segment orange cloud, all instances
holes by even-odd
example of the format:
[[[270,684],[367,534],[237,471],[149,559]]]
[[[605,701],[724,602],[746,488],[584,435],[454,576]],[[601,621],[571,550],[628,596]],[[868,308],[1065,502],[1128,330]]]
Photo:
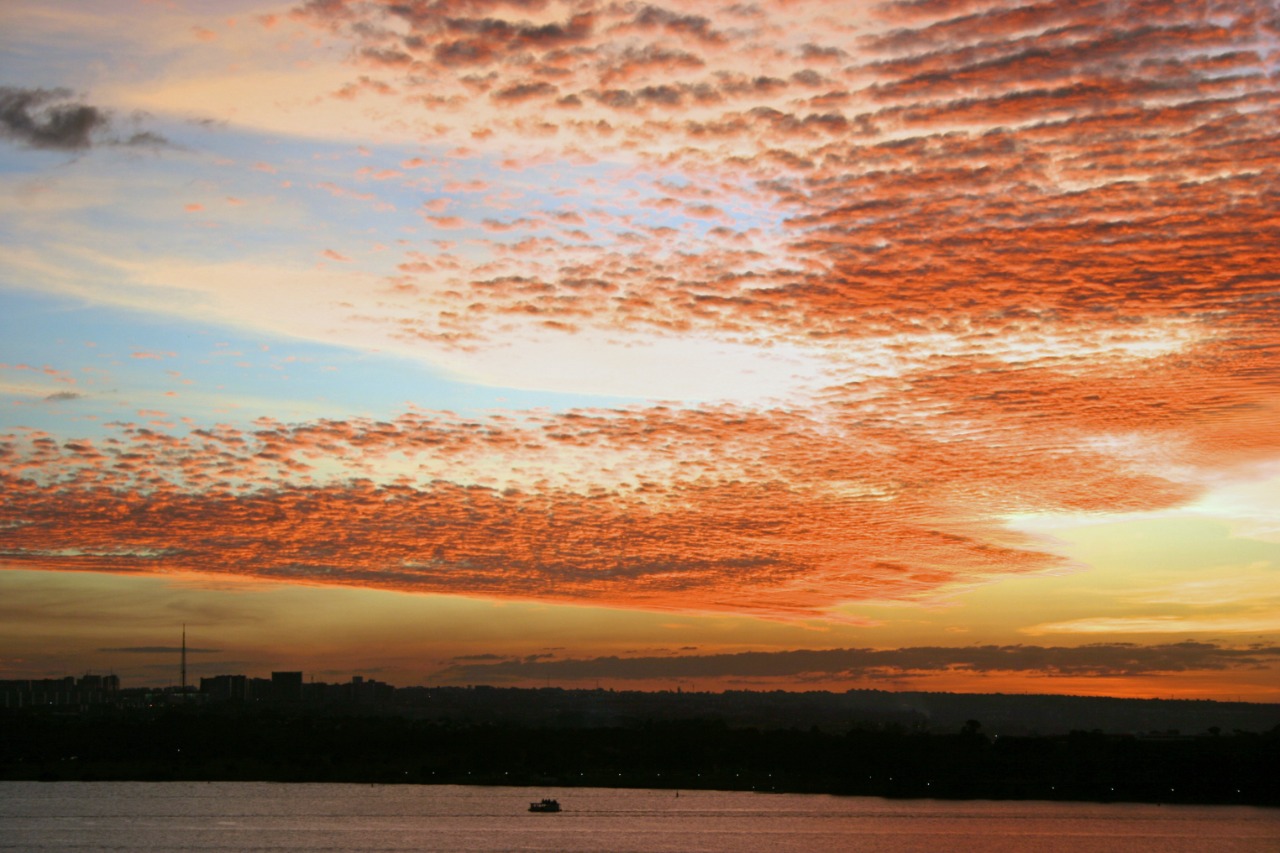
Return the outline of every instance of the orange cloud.
[[[59,446],[38,435],[5,443],[9,560],[65,569],[213,571],[289,580],[514,598],[533,597],[630,607],[752,612],[771,617],[818,615],[843,602],[925,597],[953,584],[1053,567],[1058,561],[990,519],[1007,512],[1163,508],[1187,499],[1187,488],[1087,447],[1046,446],[1019,418],[997,443],[990,436],[930,435],[893,417],[875,421],[837,405],[823,416],[776,411],[633,409],[473,421],[409,413],[392,422],[326,421],[288,426],[264,419],[252,434],[224,427],[178,437],[129,424],[102,449],[87,443]],[[343,480],[319,476],[316,464],[323,459],[344,459]],[[503,483],[483,473],[505,459]],[[601,453],[614,462],[600,471]]]
[[[494,192],[474,219],[445,214],[451,200],[435,197],[416,211],[434,228],[485,231],[456,252],[407,243],[375,301],[352,309],[351,321],[403,342],[461,350],[499,344],[504,333],[696,339],[810,352],[826,366],[789,407],[644,407],[462,420],[444,415],[194,430],[178,438],[132,424],[101,445],[65,444],[39,433],[5,439],[7,559],[115,571],[194,569],[304,581],[677,609],[742,610],[774,616],[817,615],[842,602],[925,597],[955,584],[1060,565],[1001,521],[1015,513],[1151,511],[1185,505],[1218,473],[1280,452],[1277,429],[1277,263],[1275,26],[1264,3],[1242,2],[1206,15],[1200,3],[1093,4],[923,0],[868,6],[856,24],[831,21],[826,3],[715,7],[695,16],[656,5],[612,4],[584,13],[578,3],[448,2],[305,3],[292,16],[356,47],[343,98],[380,92],[428,115],[430,136],[514,171],[432,183],[446,193]],[[496,192],[548,166],[546,194]],[[377,203],[375,196],[325,182],[314,185],[339,198]],[[413,156],[401,169],[449,165]]]

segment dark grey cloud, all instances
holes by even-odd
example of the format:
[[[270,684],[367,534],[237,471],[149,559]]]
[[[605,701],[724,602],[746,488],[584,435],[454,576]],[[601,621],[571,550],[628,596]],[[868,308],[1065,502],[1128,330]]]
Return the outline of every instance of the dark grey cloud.
[[[60,391],[47,395],[44,399],[52,402],[67,401],[81,399],[84,395],[76,392],[66,391]]]
[[[1024,672],[1058,675],[1126,676],[1158,673],[1251,668],[1273,664],[1280,659],[1280,646],[1256,645],[1241,649],[1191,641],[1171,644],[1143,645],[1125,643],[1095,644],[1076,647],[1048,647],[1028,645],[953,647],[913,647],[897,649],[837,649],[659,657],[605,657],[557,660],[513,659],[490,663],[458,663],[436,674],[442,678],[497,682],[547,678],[640,680],[684,678],[792,678],[800,676],[852,677],[897,674],[964,671],[973,673]]]
[[[180,654],[184,648],[180,646],[139,646],[137,647],[121,647],[99,648],[97,652],[108,653],[151,654]],[[223,650],[188,647],[184,650],[189,654],[206,654],[219,653]]]
[[[118,144],[133,147],[167,147],[171,145],[168,139],[157,133],[150,131],[141,131],[130,134],[127,138],[120,140]]]
[[[516,84],[494,92],[491,96],[495,101],[515,102],[540,97],[550,97],[558,94],[558,88],[544,81],[539,82]]]
[[[165,138],[151,131],[138,131],[122,138],[111,134],[112,116],[109,112],[90,105],[73,101],[71,92],[66,89],[0,87],[0,136],[31,148],[50,150],[75,151],[87,149],[96,144],[121,145],[135,147],[156,147],[169,145]]]
[[[6,87],[0,89],[0,134],[34,148],[65,150],[83,149],[90,146],[92,134],[107,127],[109,120],[106,114],[95,107],[82,104],[64,103],[72,94],[66,89],[22,89]]]

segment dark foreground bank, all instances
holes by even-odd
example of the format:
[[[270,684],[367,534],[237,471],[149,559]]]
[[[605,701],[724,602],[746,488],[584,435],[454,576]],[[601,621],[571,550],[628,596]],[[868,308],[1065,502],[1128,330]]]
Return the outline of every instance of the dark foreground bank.
[[[902,797],[1072,800],[1280,805],[1280,731],[1193,736],[1137,737],[1078,732],[1052,737],[987,737],[975,721],[951,734],[861,729],[835,733],[820,730],[732,728],[719,721],[661,721],[614,727],[567,727],[415,720],[393,716],[337,716],[273,711],[233,714],[178,708],[155,713],[121,712],[97,715],[59,715],[20,711],[0,716],[0,780],[140,780],[442,783],[751,790]]]

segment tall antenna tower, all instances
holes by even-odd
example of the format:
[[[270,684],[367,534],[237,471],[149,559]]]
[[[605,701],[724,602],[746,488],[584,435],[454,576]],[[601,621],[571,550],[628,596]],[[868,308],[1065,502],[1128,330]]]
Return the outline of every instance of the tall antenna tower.
[[[182,630],[181,665],[181,692],[184,702],[186,697],[187,689],[186,658],[186,640],[185,623],[183,623]]]

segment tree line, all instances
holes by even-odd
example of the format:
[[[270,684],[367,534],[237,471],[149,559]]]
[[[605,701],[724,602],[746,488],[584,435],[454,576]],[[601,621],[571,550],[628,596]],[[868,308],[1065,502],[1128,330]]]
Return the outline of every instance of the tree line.
[[[171,708],[153,712],[65,715],[7,712],[0,721],[0,778],[54,780],[247,780],[443,784],[482,784],[725,789],[909,797],[1280,804],[1280,727],[1267,732],[1145,738],[1080,731],[1053,737],[987,737],[976,720],[951,733],[923,732],[891,726],[832,732],[811,728],[734,728],[717,719],[651,720],[624,726],[588,727],[413,719],[399,716],[329,715],[272,710],[242,714],[210,713],[197,709]]]

